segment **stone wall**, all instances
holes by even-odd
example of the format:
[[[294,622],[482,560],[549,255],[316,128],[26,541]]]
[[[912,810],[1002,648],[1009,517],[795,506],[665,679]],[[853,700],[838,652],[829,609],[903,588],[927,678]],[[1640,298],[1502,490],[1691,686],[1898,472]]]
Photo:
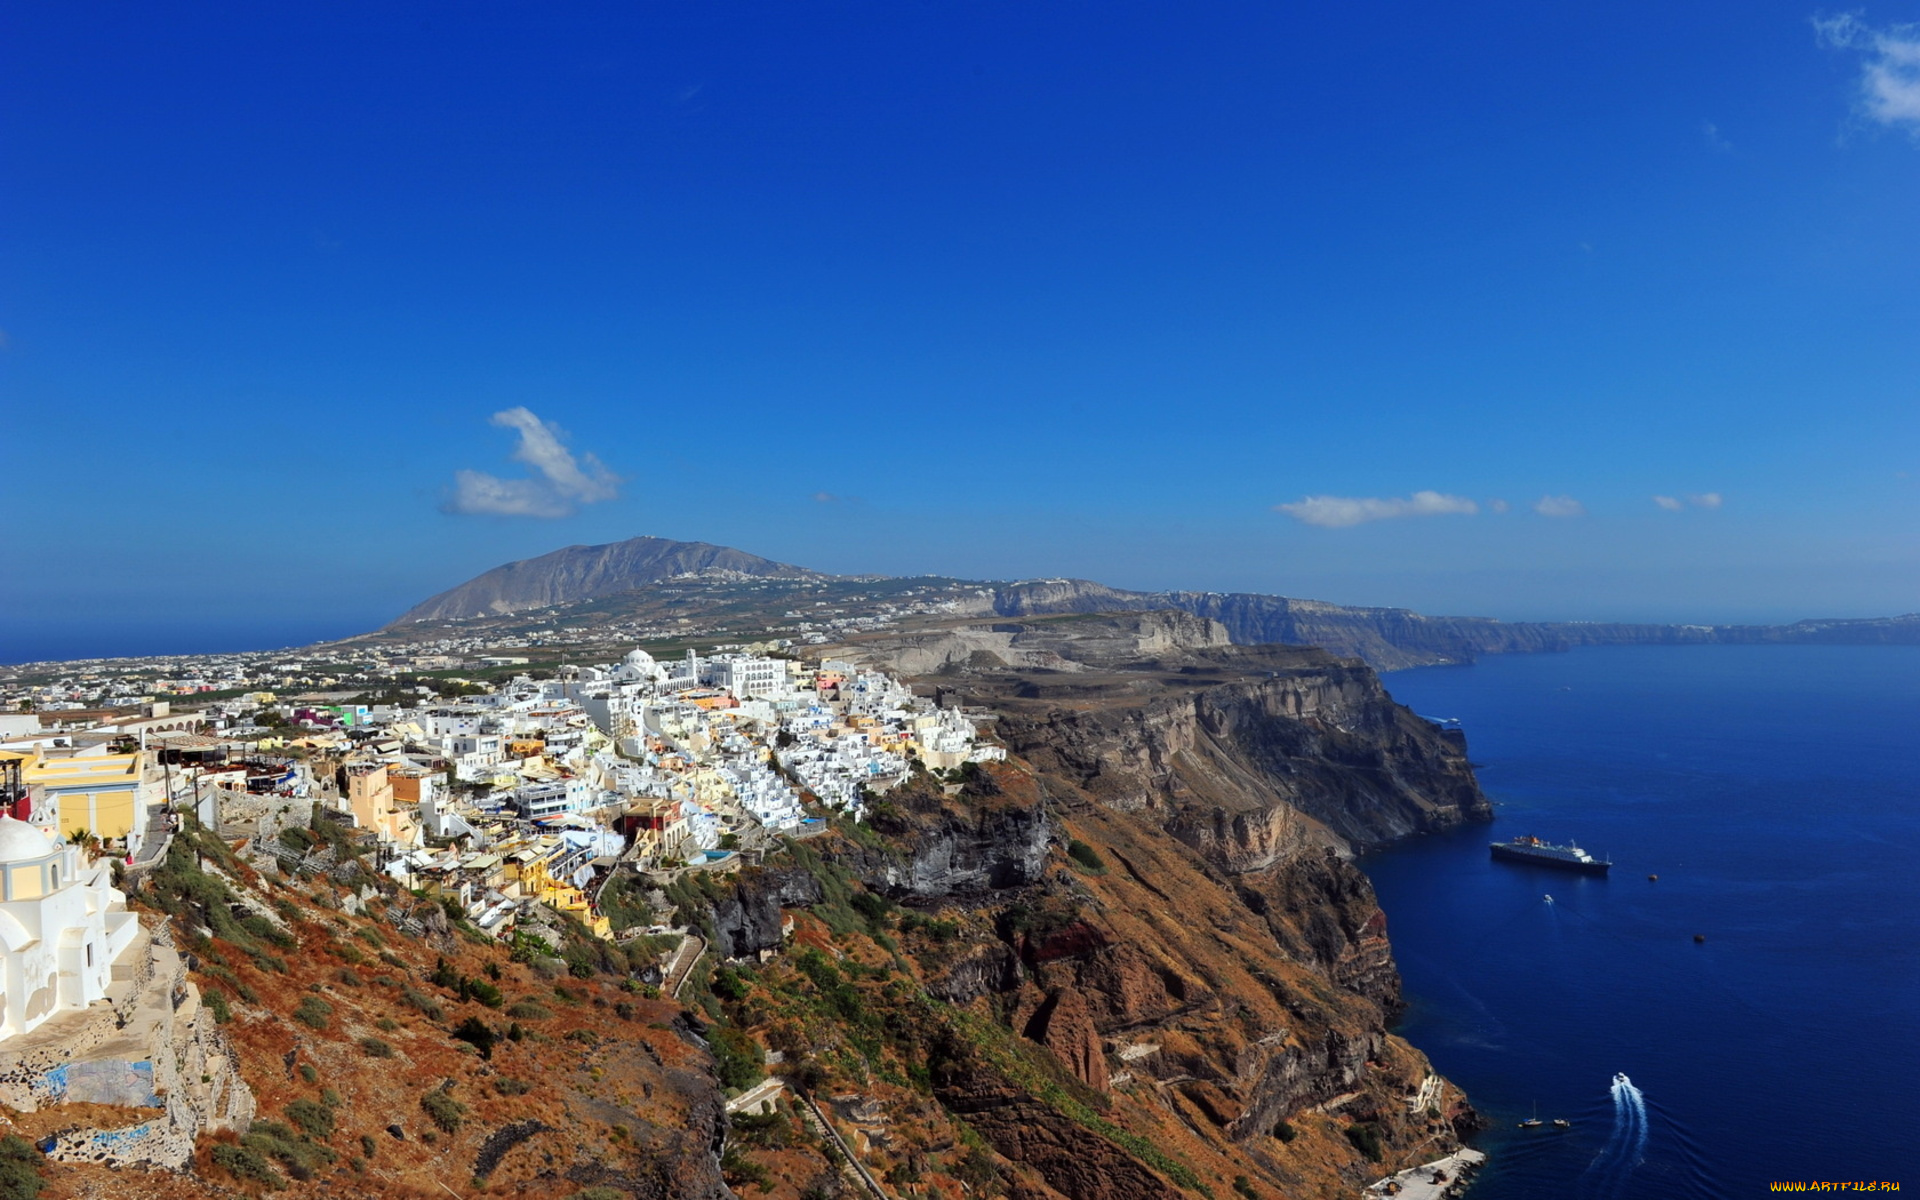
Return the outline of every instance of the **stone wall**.
[[[191,1159],[196,1139],[202,1132],[248,1129],[254,1116],[254,1097],[238,1071],[235,1055],[194,985],[165,925],[147,928],[129,948],[105,1003],[58,1017],[26,1035],[0,1043],[0,1102],[23,1112],[75,1102],[124,1106],[128,1123],[111,1127],[98,1124],[61,1130],[40,1143],[50,1160],[180,1168]]]
[[[220,834],[229,840],[250,836],[257,843],[276,843],[281,831],[289,827],[305,829],[311,825],[312,801],[270,794],[256,795],[244,791],[222,788],[217,791]]]

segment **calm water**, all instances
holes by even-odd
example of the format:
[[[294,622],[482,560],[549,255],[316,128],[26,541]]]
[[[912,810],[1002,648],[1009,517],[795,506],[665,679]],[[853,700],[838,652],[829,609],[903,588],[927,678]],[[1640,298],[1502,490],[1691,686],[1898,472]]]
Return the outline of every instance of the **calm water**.
[[[1462,718],[1483,786],[1496,803],[1496,822],[1362,859],[1380,894],[1412,1005],[1401,1029],[1497,1123],[1478,1143],[1495,1155],[1472,1200],[1547,1197],[1745,1197],[1766,1191],[1770,1180],[1895,1180],[1920,1188],[1920,956],[1920,647],[1626,647],[1487,659],[1473,667],[1421,669],[1385,677],[1394,697],[1424,715]],[[1490,862],[1487,842],[1529,832],[1613,859],[1609,879]],[[1570,1132],[1515,1130],[1537,1102],[1540,1117],[1572,1119]],[[1609,1089],[1616,1071],[1629,1075],[1634,1089]]]

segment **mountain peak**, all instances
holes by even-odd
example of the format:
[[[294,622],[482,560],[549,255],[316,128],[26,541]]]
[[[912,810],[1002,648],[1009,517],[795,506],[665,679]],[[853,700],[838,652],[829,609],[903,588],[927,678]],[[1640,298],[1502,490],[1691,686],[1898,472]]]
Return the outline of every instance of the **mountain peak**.
[[[617,594],[676,576],[725,574],[754,577],[821,578],[819,573],[727,547],[648,536],[606,544],[569,546],[537,557],[504,564],[418,604],[395,620],[389,628],[427,621],[501,615]]]

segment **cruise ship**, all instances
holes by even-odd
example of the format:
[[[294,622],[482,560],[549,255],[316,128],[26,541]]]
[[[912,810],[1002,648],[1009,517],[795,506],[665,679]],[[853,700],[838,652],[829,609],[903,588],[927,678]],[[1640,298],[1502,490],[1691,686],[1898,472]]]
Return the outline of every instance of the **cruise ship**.
[[[1496,859],[1560,868],[1593,874],[1605,874],[1612,864],[1608,861],[1595,858],[1579,847],[1554,845],[1530,835],[1491,845],[1492,857]]]

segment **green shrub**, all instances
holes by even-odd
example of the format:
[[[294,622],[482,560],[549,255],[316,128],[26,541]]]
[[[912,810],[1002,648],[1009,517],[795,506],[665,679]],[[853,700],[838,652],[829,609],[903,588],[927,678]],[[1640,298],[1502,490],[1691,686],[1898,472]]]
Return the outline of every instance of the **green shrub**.
[[[16,1135],[8,1135],[0,1139],[0,1200],[35,1200],[45,1183],[39,1173],[43,1158],[30,1142]]]
[[[232,1016],[230,1007],[225,997],[217,991],[209,990],[202,994],[204,1002],[218,1024],[224,1024],[230,1021]]]
[[[331,1149],[298,1134],[287,1125],[267,1120],[256,1120],[241,1140],[242,1146],[281,1162],[289,1176],[297,1180],[310,1179],[316,1167],[333,1164],[339,1158]]]
[[[764,1113],[736,1113],[730,1120],[731,1129],[734,1135],[753,1145],[769,1148],[783,1148],[792,1144],[792,1125],[788,1118],[777,1110]]]
[[[754,1039],[742,1031],[729,1027],[719,1027],[709,1034],[709,1044],[715,1059],[715,1072],[723,1086],[744,1089],[752,1086],[764,1078],[764,1051]]]
[[[365,1055],[371,1058],[387,1059],[395,1056],[392,1046],[384,1040],[370,1036],[360,1039],[359,1045]]]
[[[214,1146],[211,1152],[212,1162],[232,1175],[238,1180],[263,1184],[268,1188],[276,1190],[284,1186],[284,1180],[261,1153],[249,1146],[221,1143]],[[37,1187],[32,1193],[19,1193],[23,1198],[37,1194]]]
[[[292,1014],[294,1019],[317,1031],[323,1031],[328,1028],[333,1010],[332,1005],[317,996],[309,995],[303,998]]]
[[[287,1106],[286,1113],[289,1120],[310,1138],[324,1140],[331,1137],[335,1125],[333,1109],[329,1106],[303,1097],[292,1102]]]
[[[451,1134],[460,1128],[467,1109],[445,1091],[437,1089],[423,1096],[419,1104],[432,1121],[441,1131]]]
[[[550,1018],[552,1014],[550,1010],[535,1002],[528,1000],[522,1000],[509,1005],[506,1010],[507,1015],[514,1018],[534,1020]]]
[[[297,945],[297,939],[291,934],[278,928],[264,915],[252,914],[240,919],[239,926],[253,937],[283,949],[291,949]]]
[[[1091,872],[1101,872],[1105,870],[1105,863],[1092,846],[1077,839],[1071,839],[1068,846],[1068,855],[1075,863]]]
[[[749,993],[752,985],[751,976],[731,966],[723,966],[713,972],[709,986],[714,995],[728,1001],[737,1002],[744,1000]]]
[[[874,927],[881,925],[895,906],[884,897],[872,892],[863,891],[851,895],[849,902],[851,907]]]
[[[760,1192],[771,1191],[773,1184],[769,1172],[759,1164],[748,1158],[736,1146],[728,1146],[721,1160],[721,1170],[727,1184],[737,1190],[750,1183]]]
[[[527,1094],[533,1086],[529,1083],[515,1078],[503,1076],[496,1078],[493,1085],[496,1092],[503,1096],[515,1096]]]
[[[483,1059],[490,1059],[496,1039],[496,1035],[490,1026],[476,1017],[468,1017],[451,1032],[454,1039],[470,1044],[479,1051]]]
[[[1384,1158],[1377,1128],[1370,1123],[1359,1123],[1348,1127],[1344,1132],[1350,1143],[1370,1161],[1379,1162]]]

